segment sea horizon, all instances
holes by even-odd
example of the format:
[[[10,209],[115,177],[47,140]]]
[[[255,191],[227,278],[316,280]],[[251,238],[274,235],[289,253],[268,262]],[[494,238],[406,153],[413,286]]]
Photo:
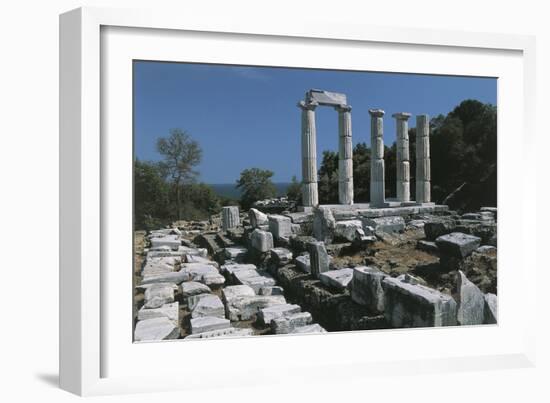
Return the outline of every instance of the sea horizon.
[[[238,199],[241,195],[241,191],[237,187],[237,183],[204,183],[213,189],[218,196]],[[286,192],[291,182],[274,182],[275,187],[277,192],[277,197],[286,195]]]

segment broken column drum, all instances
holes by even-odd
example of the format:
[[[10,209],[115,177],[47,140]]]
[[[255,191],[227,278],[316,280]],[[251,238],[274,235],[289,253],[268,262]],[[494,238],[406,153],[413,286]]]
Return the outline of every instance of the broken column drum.
[[[369,113],[371,116],[371,170],[370,193],[370,207],[381,207],[385,206],[385,175],[384,152],[383,129],[383,119],[384,111],[380,109],[369,109]]]
[[[418,115],[416,118],[416,201],[419,203],[427,203],[431,202],[431,184],[430,161],[429,127],[429,115]]]
[[[339,203],[349,205],[353,204],[353,154],[352,137],[351,114],[351,106],[347,105],[340,105],[336,107],[339,115]]]
[[[308,103],[301,101],[298,105],[302,111],[302,133],[301,137],[302,151],[302,204],[306,207],[313,207],[318,205],[317,172],[316,149],[316,137],[315,114],[315,109],[318,103]]]
[[[397,171],[396,192],[397,200],[401,202],[410,202],[410,161],[408,127],[408,120],[411,115],[412,114],[403,112],[401,113],[396,113],[392,115],[396,120],[396,140],[397,162],[396,160]]]
[[[307,207],[314,207],[318,205],[318,186],[316,148],[316,135],[315,110],[317,106],[332,106],[338,111],[339,123],[339,204],[353,205],[353,175],[351,113],[351,106],[347,105],[347,99],[345,94],[336,93],[320,90],[312,89],[305,93],[305,100],[298,103],[302,112],[301,133],[302,155],[302,206]]]
[[[227,206],[222,208],[222,229],[225,231],[232,228],[239,226],[240,222],[239,214],[239,210],[238,206]]]

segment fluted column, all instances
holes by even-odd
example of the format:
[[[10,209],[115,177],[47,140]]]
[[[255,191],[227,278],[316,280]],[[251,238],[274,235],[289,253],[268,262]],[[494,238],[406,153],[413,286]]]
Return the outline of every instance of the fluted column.
[[[416,118],[416,201],[419,203],[427,203],[431,202],[431,179],[430,156],[429,131],[429,115],[418,115]]]
[[[381,207],[385,205],[385,175],[384,170],[385,166],[384,161],[383,120],[384,111],[379,109],[369,109],[369,113],[371,116],[371,171],[370,194],[370,207]]]
[[[301,108],[302,114],[301,130],[302,158],[302,203],[304,207],[313,207],[318,205],[317,171],[316,150],[316,137],[315,114],[315,109],[318,103],[307,103],[302,101],[297,105]]]
[[[342,204],[349,205],[353,204],[353,164],[352,155],[353,151],[352,144],[351,107],[349,105],[342,105],[335,107],[338,112],[339,120],[339,203]]]
[[[408,120],[411,115],[412,114],[403,112],[401,113],[396,113],[392,115],[396,120],[396,140],[397,162],[396,160],[397,171],[396,192],[397,200],[401,202],[410,202],[410,161],[408,127]]]

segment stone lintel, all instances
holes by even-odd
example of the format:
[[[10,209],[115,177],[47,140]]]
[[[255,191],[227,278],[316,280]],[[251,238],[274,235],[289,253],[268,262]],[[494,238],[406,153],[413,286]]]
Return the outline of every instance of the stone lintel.
[[[347,98],[345,94],[333,92],[326,91],[317,89],[310,89],[306,94],[306,99],[307,103],[317,103],[320,105],[330,106],[347,105]]]

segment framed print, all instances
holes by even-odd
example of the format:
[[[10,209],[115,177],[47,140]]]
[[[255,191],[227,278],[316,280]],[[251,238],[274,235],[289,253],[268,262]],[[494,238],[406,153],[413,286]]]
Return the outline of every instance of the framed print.
[[[537,269],[527,238],[532,214],[523,201],[534,177],[530,166],[534,43],[531,37],[315,23],[284,27],[238,20],[224,21],[176,17],[166,13],[85,8],[61,15],[60,93],[61,97],[61,189],[60,380],[63,388],[82,395],[255,384],[283,380],[369,374],[530,366],[533,358],[533,319],[524,307],[534,305],[534,294],[516,283]],[[210,362],[213,357],[233,365],[231,372]],[[523,308],[513,302],[521,297]]]

